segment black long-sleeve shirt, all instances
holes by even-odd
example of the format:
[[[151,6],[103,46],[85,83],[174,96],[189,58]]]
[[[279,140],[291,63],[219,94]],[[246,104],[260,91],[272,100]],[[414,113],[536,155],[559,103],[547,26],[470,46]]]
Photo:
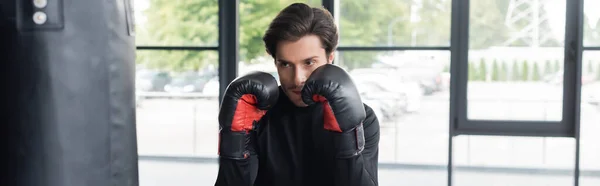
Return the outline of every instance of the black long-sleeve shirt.
[[[248,159],[240,160],[235,160],[223,158],[219,159],[220,166],[215,186],[303,186],[307,185],[314,186],[324,185],[331,186],[378,186],[378,160],[380,128],[377,118],[372,109],[365,104],[366,118],[364,122],[365,148],[359,155],[344,159],[334,158],[331,135],[336,135],[323,129],[323,116],[322,107],[319,103],[309,107],[296,107],[283,92],[280,87],[280,94],[278,102],[259,122],[252,134],[251,142],[251,154]]]

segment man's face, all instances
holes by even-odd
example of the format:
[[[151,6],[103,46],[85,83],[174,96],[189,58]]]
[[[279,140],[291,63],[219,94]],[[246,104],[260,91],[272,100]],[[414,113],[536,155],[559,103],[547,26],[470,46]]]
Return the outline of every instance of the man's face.
[[[307,35],[296,41],[283,41],[278,44],[276,51],[275,65],[276,65],[282,87],[285,93],[296,106],[303,107],[307,106],[302,100],[301,95],[301,91],[307,79],[315,69],[333,61],[333,54],[330,54],[327,58],[325,49],[324,49],[318,36],[312,35]]]

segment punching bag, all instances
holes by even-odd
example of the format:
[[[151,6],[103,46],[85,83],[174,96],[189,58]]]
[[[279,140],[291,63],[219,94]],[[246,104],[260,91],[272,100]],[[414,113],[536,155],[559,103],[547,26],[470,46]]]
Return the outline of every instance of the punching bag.
[[[3,65],[2,84],[5,90],[3,96],[5,108],[2,127],[3,150],[4,156],[2,185],[11,186],[133,186],[138,185],[138,172],[136,138],[134,93],[135,49],[132,10],[129,0],[3,0],[0,4],[1,24],[1,45]]]

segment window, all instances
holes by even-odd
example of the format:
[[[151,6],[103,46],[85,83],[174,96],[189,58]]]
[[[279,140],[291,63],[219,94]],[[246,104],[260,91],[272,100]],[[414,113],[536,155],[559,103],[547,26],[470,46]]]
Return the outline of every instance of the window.
[[[338,51],[338,56],[336,63],[348,71],[362,96],[362,101],[373,109],[380,122],[380,145],[379,160],[383,167],[387,166],[398,167],[402,169],[393,170],[382,168],[380,178],[383,184],[387,182],[391,185],[425,185],[430,184],[430,180],[439,180],[438,185],[443,185],[447,177],[445,173],[448,161],[449,75],[449,61],[450,57],[448,51],[350,51]],[[428,179],[420,179],[426,175]]]
[[[380,185],[415,185],[440,186],[450,184],[464,186],[487,184],[525,186],[574,186],[577,140],[574,136],[577,122],[575,114],[580,114],[580,171],[579,186],[600,186],[600,149],[597,144],[600,130],[600,62],[600,15],[592,8],[597,7],[595,0],[585,0],[583,27],[583,60],[572,61],[568,55],[570,42],[576,37],[575,14],[565,15],[578,7],[578,1],[558,0],[399,0],[301,0],[313,6],[325,5],[332,9],[340,30],[340,44],[334,62],[349,71],[361,94],[362,100],[374,110],[381,125],[379,179]],[[218,4],[225,1],[195,0],[188,2],[173,2],[165,0],[136,0],[137,46],[159,46],[153,50],[138,50],[136,78],[138,153],[147,160],[153,158],[187,163],[140,161],[140,182],[174,185],[213,184],[216,174],[219,96],[218,55]],[[278,79],[272,59],[265,51],[262,37],[269,23],[282,8],[296,1],[288,0],[239,0],[239,50],[238,76],[257,69],[268,72]],[[581,98],[579,106],[575,101],[575,81],[581,81]],[[582,77],[575,79],[576,68],[580,62]],[[450,65],[453,72],[453,93],[450,92]],[[578,106],[580,113],[575,112],[572,106]]]
[[[491,0],[489,1],[471,1],[469,33],[469,49],[467,97],[468,101],[467,109],[468,119],[489,120],[552,121],[561,121],[563,94],[564,28],[565,1],[549,1],[535,9],[532,1],[520,1]],[[520,14],[524,12],[533,12],[524,16]]]
[[[584,46],[600,46],[600,12],[596,11],[596,7],[600,7],[600,2],[592,0],[584,0],[584,21],[583,25],[584,35]]]
[[[140,155],[163,156],[200,156],[217,157],[217,146],[218,123],[217,119],[219,104],[218,100],[219,88],[217,69],[217,51],[166,51],[142,50],[137,52],[136,89],[137,121],[138,151]]]
[[[600,129],[600,51],[584,51],[583,56],[583,60],[582,77],[586,79],[586,84],[582,85],[581,89],[580,122],[580,167],[581,171],[580,184],[582,186],[591,186],[600,184],[600,180],[596,173],[600,170],[600,146],[598,145]]]
[[[463,186],[480,185],[484,183],[490,183],[494,185],[529,186],[568,186],[573,185],[574,176],[575,146],[575,139],[569,138],[517,137],[485,136],[472,136],[467,135],[454,137],[454,163],[455,161],[454,185],[459,186]]]
[[[139,46],[218,46],[218,0],[212,0],[175,1],[169,0],[134,0],[136,25],[136,44]]]
[[[339,3],[339,14],[336,14],[339,22],[340,38],[340,46],[450,46],[450,20],[451,0],[433,0],[411,1],[383,0],[370,1],[358,0],[341,0]]]

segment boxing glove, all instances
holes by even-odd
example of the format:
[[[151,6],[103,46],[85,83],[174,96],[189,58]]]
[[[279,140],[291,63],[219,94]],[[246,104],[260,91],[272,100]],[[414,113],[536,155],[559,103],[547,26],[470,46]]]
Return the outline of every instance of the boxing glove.
[[[326,64],[314,70],[310,76],[306,81],[302,91],[302,99],[307,105],[322,104],[323,113],[323,128],[333,135],[333,147],[338,158],[342,158],[351,157],[360,154],[364,148],[365,140],[362,122],[366,119],[366,113],[358,91],[350,76],[346,71],[339,67],[331,64]]]
[[[237,78],[228,85],[222,100],[218,117],[220,126],[219,131],[219,156],[223,158],[236,159],[245,159],[249,157],[254,148],[253,145],[254,144],[251,133],[255,128],[258,122],[273,105],[277,102],[279,94],[278,84],[274,77],[268,73],[260,72],[253,72]]]

